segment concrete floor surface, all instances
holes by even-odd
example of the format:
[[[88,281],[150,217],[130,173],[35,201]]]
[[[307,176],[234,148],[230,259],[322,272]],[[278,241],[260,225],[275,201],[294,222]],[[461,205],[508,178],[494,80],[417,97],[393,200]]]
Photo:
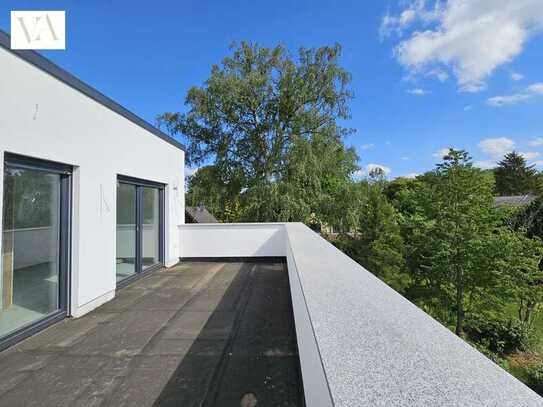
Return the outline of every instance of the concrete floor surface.
[[[65,320],[1,353],[0,359],[0,406],[183,406],[254,406],[304,406],[286,266],[282,264],[191,262],[154,272],[118,291],[115,299],[81,318]]]

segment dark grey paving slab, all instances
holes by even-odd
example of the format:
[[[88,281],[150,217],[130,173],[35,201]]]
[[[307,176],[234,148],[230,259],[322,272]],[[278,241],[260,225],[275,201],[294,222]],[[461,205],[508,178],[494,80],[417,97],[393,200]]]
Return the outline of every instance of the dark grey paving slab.
[[[104,355],[112,357],[130,357],[139,354],[142,350],[151,340],[168,322],[176,313],[176,310],[129,310],[121,313],[115,318],[106,323],[101,324],[100,328],[91,331],[82,339],[66,351],[71,354],[100,355]]]
[[[203,339],[225,339],[230,336],[236,313],[232,311],[219,311],[215,312],[209,311],[185,311],[180,315],[171,321],[165,329],[163,334],[164,338],[175,339],[195,339],[199,337]]]
[[[181,361],[183,357],[161,356],[140,356],[136,357],[131,367],[129,374],[120,381],[111,395],[102,405],[106,406],[125,407],[146,407],[154,405],[157,397],[160,393]],[[185,407],[182,403],[177,405]]]
[[[0,405],[4,393],[10,390],[27,378],[30,374],[47,366],[47,361],[55,356],[51,354],[35,354],[27,353],[16,350],[5,351],[3,356],[0,360],[0,364],[3,368],[0,369]],[[12,369],[7,369],[6,366],[12,366]]]
[[[131,362],[130,358],[108,358],[100,368],[93,376],[91,381],[87,387],[71,402],[70,407],[96,407],[106,405],[120,384],[128,374]]]
[[[131,310],[140,310],[144,311],[149,310],[153,311],[158,310],[177,310],[184,306],[189,301],[193,295],[192,291],[182,288],[172,287],[168,285],[168,287],[153,291],[140,298],[136,303],[131,306]]]
[[[72,405],[75,399],[95,380],[97,372],[108,363],[108,359],[101,356],[73,356],[59,355],[47,361],[46,366],[33,373],[17,385],[3,394],[0,400],[0,404],[4,406],[23,406],[27,407],[51,405],[62,406]]]
[[[103,313],[120,312],[128,309],[138,301],[145,297],[145,295],[153,292],[153,289],[146,288],[138,289],[131,286],[125,288],[121,290],[122,294],[121,293],[117,293],[116,297],[112,300],[103,305],[94,311],[93,313]]]
[[[196,339],[212,314],[212,311],[185,311],[173,318],[163,332],[163,337],[169,339]]]
[[[183,356],[187,354],[191,347],[195,339],[174,339],[162,337],[153,341],[149,343],[141,353],[142,355],[149,356]]]
[[[117,316],[118,312],[95,312],[76,319],[66,319],[40,333],[29,338],[17,346],[19,350],[43,350],[47,349],[53,351],[71,347],[100,325],[109,321]]]
[[[211,289],[201,292],[186,308],[187,311],[213,311],[217,310],[222,311],[233,311],[235,308],[239,299],[239,295],[241,292],[241,287],[236,287],[232,289],[236,293],[223,298],[224,289]]]
[[[210,389],[217,385],[217,381],[215,374],[219,369],[221,360],[223,359],[226,346],[226,341],[214,341],[196,340],[188,353],[172,373],[171,377],[162,390],[160,396],[154,405],[161,406],[202,406],[208,396]]]

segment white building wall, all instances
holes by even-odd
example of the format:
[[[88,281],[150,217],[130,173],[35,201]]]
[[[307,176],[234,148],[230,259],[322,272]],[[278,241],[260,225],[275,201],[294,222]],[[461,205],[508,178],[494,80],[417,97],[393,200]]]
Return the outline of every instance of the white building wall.
[[[117,175],[130,176],[166,184],[165,197],[165,239],[166,265],[172,265],[178,261],[180,246],[177,225],[184,222],[184,152],[106,107],[6,50],[0,47],[0,157],[3,162],[5,152],[54,161],[74,166],[72,244],[72,268],[71,313],[76,316],[88,311],[113,297],[116,281],[115,275],[116,221],[116,187]],[[0,209],[2,204],[3,170],[0,174]]]

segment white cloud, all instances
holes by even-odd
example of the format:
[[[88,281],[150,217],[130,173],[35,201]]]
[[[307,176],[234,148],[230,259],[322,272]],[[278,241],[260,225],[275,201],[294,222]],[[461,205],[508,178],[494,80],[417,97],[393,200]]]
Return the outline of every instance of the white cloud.
[[[543,94],[543,83],[534,83],[528,87],[528,91],[529,91],[535,94]]]
[[[496,162],[491,160],[478,160],[480,161],[476,161],[472,164],[476,167],[483,169],[490,169],[496,167]]]
[[[402,34],[403,30],[416,20],[420,18],[424,12],[424,6],[425,0],[413,0],[411,4],[398,15],[395,16],[388,14],[384,16],[380,28],[380,34],[381,38],[387,37],[393,33],[400,35]]]
[[[487,99],[487,104],[494,107],[501,107],[511,105],[515,105],[519,103],[527,101],[535,96],[543,95],[543,83],[534,83],[527,87],[525,92],[506,96],[497,96]]]
[[[419,173],[413,172],[411,173],[410,173],[403,175],[403,178],[413,179],[420,175]]]
[[[523,75],[515,72],[511,74],[511,79],[514,81],[518,81],[523,79]]]
[[[400,157],[400,159],[405,161],[410,159],[408,158],[410,157],[405,156],[401,156],[403,157]]]
[[[440,69],[436,68],[437,69],[431,69],[427,74],[427,76],[436,78],[437,79],[442,82],[446,81],[449,77],[449,74],[446,72]]]
[[[541,155],[539,152],[520,152],[519,154],[523,156],[527,161],[533,160]]]
[[[410,89],[406,91],[406,92],[410,94],[419,96],[423,96],[429,93],[429,92],[423,89],[419,88],[413,88],[415,89]]]
[[[472,110],[473,106],[472,105],[468,105],[466,106],[465,106],[463,110],[466,111]]]
[[[533,162],[529,165],[534,165],[539,167],[543,166],[543,160],[537,160]]]
[[[360,146],[361,149],[364,150],[370,149],[374,147],[375,145],[372,143],[368,144],[365,144]]]
[[[490,138],[482,140],[478,144],[481,150],[485,153],[495,157],[503,156],[505,154],[513,150],[515,144],[513,140],[505,137],[500,137],[498,138]]]
[[[434,152],[432,155],[435,158],[441,159],[449,153],[449,149],[454,147],[448,147],[446,148],[442,148]]]
[[[535,138],[531,140],[530,140],[528,144],[531,146],[542,146],[543,144],[543,137],[537,137],[539,138]]]
[[[497,96],[487,99],[487,105],[495,107],[500,107],[514,105],[518,104],[527,100],[531,98],[531,95],[525,94],[512,94],[514,95],[502,96]]]
[[[427,7],[425,0],[409,1],[399,15],[387,14],[383,19],[380,31],[383,37],[395,33],[403,38],[395,48],[394,53],[398,61],[412,73],[428,73],[436,69],[449,69],[453,72],[462,91],[476,92],[484,88],[486,80],[496,68],[512,60],[521,53],[527,40],[543,25],[543,8],[540,0],[449,0],[445,2],[438,0],[431,1]]]

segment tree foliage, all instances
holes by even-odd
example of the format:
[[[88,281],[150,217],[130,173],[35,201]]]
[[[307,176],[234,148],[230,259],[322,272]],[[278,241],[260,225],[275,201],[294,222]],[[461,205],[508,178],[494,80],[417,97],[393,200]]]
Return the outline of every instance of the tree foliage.
[[[504,158],[498,163],[498,167],[495,169],[496,185],[496,193],[503,196],[529,194],[537,192],[538,188],[538,178],[534,166],[528,166],[524,157],[516,152],[512,151],[504,156]]]
[[[399,178],[388,182],[382,170],[374,170],[364,179],[354,179],[358,159],[354,150],[345,146],[343,137],[351,132],[340,124],[349,117],[350,75],[339,66],[340,46],[301,50],[294,57],[282,47],[266,48],[242,42],[220,65],[213,66],[210,76],[203,86],[191,88],[186,99],[187,113],[166,113],[159,119],[171,132],[181,134],[187,139],[189,164],[201,167],[188,181],[187,205],[203,203],[222,221],[302,221],[326,235],[339,247],[374,274],[489,355],[522,348],[543,300],[543,275],[540,264],[543,253],[543,204],[540,198],[526,208],[495,208],[494,194],[511,195],[538,192],[541,176],[517,152],[508,153],[494,170],[481,170],[473,166],[467,151],[451,149],[434,169],[413,179]],[[516,315],[504,316],[507,309],[516,309]]]
[[[242,219],[261,220],[305,220],[314,215],[326,219],[333,215],[334,199],[341,194],[351,175],[357,168],[357,157],[353,149],[346,148],[342,138],[351,131],[340,126],[339,121],[349,117],[348,103],[352,96],[349,89],[350,75],[338,63],[341,50],[339,45],[314,49],[300,48],[296,59],[282,47],[266,48],[244,42],[234,47],[232,55],[224,59],[221,65],[215,65],[203,87],[193,87],[186,96],[187,113],[165,113],[159,120],[173,133],[182,134],[188,141],[188,163],[195,166],[211,162],[217,177],[212,205],[222,202],[219,212],[224,212],[224,203],[239,195],[242,202]],[[197,178],[188,184],[197,183]]]
[[[336,244],[355,260],[367,268],[396,290],[401,292],[408,286],[409,278],[406,273],[405,252],[404,242],[400,232],[398,214],[395,209],[385,198],[384,191],[386,183],[381,172],[370,173],[370,178],[357,183],[354,191],[356,195],[356,209],[355,221],[347,234],[343,233]]]
[[[451,149],[433,173],[426,175],[424,186],[417,191],[417,213],[413,220],[414,233],[417,237],[413,244],[423,246],[414,248],[413,268],[420,279],[433,288],[433,293],[439,296],[441,303],[453,310],[455,315],[455,332],[462,336],[465,315],[475,301],[481,301],[489,298],[487,288],[495,286],[500,279],[492,259],[499,245],[495,231],[498,219],[493,208],[493,186],[479,169],[473,167],[469,155],[464,151]]]

